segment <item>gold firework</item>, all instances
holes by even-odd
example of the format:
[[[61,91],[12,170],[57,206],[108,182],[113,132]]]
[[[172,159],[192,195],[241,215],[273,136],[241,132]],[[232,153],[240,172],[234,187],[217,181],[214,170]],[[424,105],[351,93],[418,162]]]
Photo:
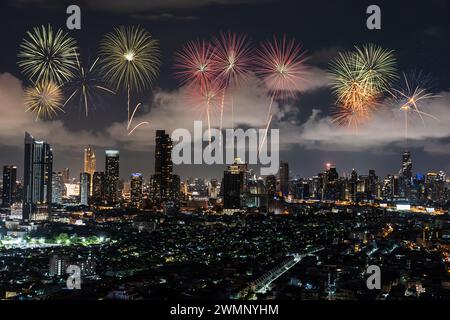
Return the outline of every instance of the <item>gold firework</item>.
[[[25,38],[20,46],[22,50],[18,54],[19,59],[18,64],[22,71],[30,80],[38,82],[41,81],[50,81],[57,84],[61,84],[71,79],[75,70],[77,65],[76,60],[76,43],[74,39],[70,37],[59,28],[55,34],[50,26],[35,27],[32,32],[27,32],[28,38]]]
[[[100,45],[100,51],[101,61],[103,64],[102,69],[104,76],[111,84],[115,90],[124,89],[135,91],[140,91],[148,88],[159,74],[160,54],[158,40],[152,38],[148,32],[141,28],[132,26],[130,27],[120,26],[110,33],[106,35]]]
[[[37,83],[33,86],[28,87],[25,91],[25,95],[24,102],[26,107],[26,111],[32,112],[36,114],[36,120],[41,119],[51,119],[55,117],[58,113],[60,111],[64,112],[61,106],[63,102],[64,98],[61,90],[59,86],[53,82],[49,81],[43,81]]]
[[[377,109],[379,100],[388,89],[391,82],[397,77],[396,72],[396,61],[392,52],[371,44],[361,47],[355,47],[356,51],[341,53],[331,64],[330,71],[332,88],[337,100],[337,105],[332,113],[333,122],[343,126],[349,126],[357,128],[361,124],[370,120],[373,112]]]

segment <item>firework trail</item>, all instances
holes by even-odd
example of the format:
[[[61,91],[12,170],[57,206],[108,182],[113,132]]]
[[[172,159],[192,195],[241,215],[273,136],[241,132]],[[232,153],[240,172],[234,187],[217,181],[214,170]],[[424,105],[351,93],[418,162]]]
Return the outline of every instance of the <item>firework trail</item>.
[[[301,80],[303,80],[307,69],[305,62],[307,59],[299,44],[292,40],[288,41],[284,35],[281,39],[274,37],[272,41],[265,41],[257,51],[256,62],[256,73],[261,77],[271,93],[271,97],[266,119],[266,126],[265,137],[267,133],[272,117],[272,106],[275,99],[281,99],[283,100],[296,98],[297,94],[300,89]],[[262,139],[260,146],[260,151],[265,139]]]
[[[182,85],[186,85],[193,94],[197,94],[202,98],[206,98],[205,100],[206,110],[208,122],[209,142],[211,142],[210,108],[211,94],[216,91],[212,88],[217,85],[216,81],[217,77],[217,73],[214,67],[213,57],[214,55],[214,48],[208,43],[205,41],[198,40],[194,41],[190,41],[179,51],[175,55],[175,60],[174,67],[176,70],[175,75],[180,81]]]
[[[97,67],[99,58],[95,59],[95,61],[86,69],[80,62],[76,54],[77,60],[77,70],[74,79],[67,85],[73,90],[66,101],[63,106],[64,107],[71,101],[74,96],[79,95],[79,104],[84,107],[86,117],[88,117],[88,107],[89,103],[94,97],[97,91],[107,92],[108,93],[115,94],[115,92],[111,90],[104,86],[100,76],[99,77]]]
[[[221,33],[220,36],[213,39],[213,43],[215,47],[213,58],[213,68],[217,74],[217,78],[223,87],[220,109],[220,131],[222,131],[224,106],[225,102],[225,97],[227,89],[240,85],[250,78],[253,50],[251,44],[247,40],[247,35],[228,32],[226,33]]]
[[[59,28],[55,34],[50,24],[46,27],[42,25],[40,28],[36,27],[31,31],[27,32],[27,38],[24,38],[20,46],[21,50],[18,55],[19,60],[18,65],[26,76],[32,81],[38,82],[41,81],[50,81],[56,84],[61,84],[71,79],[76,68],[76,41],[65,33]]]
[[[334,108],[332,114],[333,122],[341,126],[354,127],[356,130],[361,124],[370,120],[374,111],[376,111],[379,105],[379,100],[385,92],[389,91],[390,83],[397,78],[396,69],[396,61],[394,57],[393,52],[371,44],[361,47],[363,48],[355,47],[355,51],[340,53],[338,57],[331,62],[329,71],[331,78],[331,85],[333,92],[336,97],[338,106]]]
[[[32,112],[36,114],[36,120],[41,119],[51,119],[55,117],[59,111],[64,112],[61,106],[64,98],[60,86],[50,81],[41,81],[25,89],[24,103],[26,107],[26,111]]]
[[[391,92],[394,100],[394,104],[398,110],[404,114],[404,122],[405,140],[407,143],[408,137],[409,124],[410,118],[409,120],[410,115],[416,115],[420,118],[423,125],[425,125],[425,117],[431,118],[435,120],[439,120],[431,114],[422,111],[420,104],[429,99],[437,98],[439,96],[430,92],[429,85],[429,79],[423,76],[421,72],[417,73],[413,72],[407,75],[403,72],[401,81],[397,87],[392,89]]]
[[[104,77],[116,91],[123,89],[127,90],[127,113],[128,129],[132,120],[130,109],[130,91],[140,92],[151,87],[152,83],[157,77],[159,73],[160,57],[160,53],[158,41],[152,37],[147,31],[137,26],[126,27],[121,25],[105,36],[100,45],[100,53]]]

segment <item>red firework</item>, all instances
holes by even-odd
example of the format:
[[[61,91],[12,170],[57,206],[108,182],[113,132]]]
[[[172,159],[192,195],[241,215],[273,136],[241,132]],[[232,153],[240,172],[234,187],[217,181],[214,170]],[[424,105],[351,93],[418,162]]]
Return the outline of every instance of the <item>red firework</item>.
[[[194,86],[203,89],[207,89],[210,84],[216,77],[216,73],[214,70],[213,60],[214,50],[210,44],[203,40],[188,41],[185,46],[181,50],[176,53],[174,68],[176,69],[175,76],[180,79],[182,85]]]
[[[213,41],[215,48],[213,59],[214,63],[214,69],[217,73],[218,80],[226,87],[237,85],[248,79],[251,73],[251,69],[253,49],[245,34],[238,34],[230,32],[225,33],[221,33],[219,37],[214,38]]]
[[[301,82],[304,78],[307,67],[306,68],[305,62],[307,59],[299,44],[293,39],[287,41],[285,34],[281,39],[277,39],[274,35],[273,41],[265,41],[257,51],[256,64],[255,71],[263,80],[266,85],[272,93],[273,98],[279,98],[284,99],[291,98],[295,98],[300,88]]]

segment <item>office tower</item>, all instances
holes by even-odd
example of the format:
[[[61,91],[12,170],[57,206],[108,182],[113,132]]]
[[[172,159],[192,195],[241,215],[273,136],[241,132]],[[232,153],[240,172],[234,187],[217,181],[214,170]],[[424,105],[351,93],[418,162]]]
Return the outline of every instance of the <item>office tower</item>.
[[[172,141],[169,135],[163,130],[157,130],[155,139],[156,143],[155,152],[155,172],[151,179],[151,196],[152,200],[156,205],[160,205],[168,201],[174,201],[176,196],[173,193],[174,189],[172,184],[173,180],[172,172],[173,170],[173,165],[171,157],[172,147]]]
[[[24,190],[23,213],[23,220],[28,221],[39,218],[40,213],[48,214],[50,203],[51,205],[52,189],[52,175],[53,155],[52,150],[49,144],[43,141],[37,141],[26,131],[24,141],[25,145],[24,168]]]
[[[143,175],[140,173],[132,173],[131,176],[130,189],[131,187],[131,201],[130,203],[131,207],[137,208],[141,208],[142,206],[143,183]]]
[[[377,184],[378,178],[375,173],[375,170],[369,170],[369,184],[367,196],[368,199],[371,200],[375,199],[377,196]]]
[[[171,175],[171,186],[170,197],[174,203],[175,206],[178,206],[180,198],[180,191],[181,185],[180,176],[178,175],[173,175],[175,174]]]
[[[3,178],[2,201],[2,206],[4,207],[8,207],[12,205],[15,201],[16,197],[16,183],[17,171],[17,167],[12,165],[5,165],[3,168]]]
[[[350,194],[350,200],[353,201],[357,201],[357,197],[356,196],[357,192],[358,174],[356,170],[354,169],[352,169],[349,186]]]
[[[62,204],[62,198],[64,187],[63,180],[63,176],[62,172],[53,172],[52,175],[52,203],[55,204]]]
[[[69,183],[70,181],[69,168],[64,168],[62,171],[62,181],[65,185],[65,183]]]
[[[96,204],[98,204],[104,202],[107,192],[106,188],[105,173],[103,172],[94,172],[92,180],[93,181],[92,194],[92,202]]]
[[[91,148],[90,145],[89,147],[84,149],[84,171],[82,172],[86,172],[89,173],[91,179],[90,184],[91,189],[89,190],[89,194],[92,195],[93,181],[92,182],[94,173],[96,170],[96,157],[94,152]]]
[[[224,213],[231,214],[241,209],[243,204],[242,198],[244,193],[245,179],[245,175],[247,171],[247,165],[243,163],[237,157],[233,164],[229,165],[227,169],[224,173],[223,186],[224,209]]]
[[[289,167],[287,162],[280,161],[280,165],[279,169],[280,185],[280,191],[283,197],[287,197],[289,194]]]
[[[105,150],[105,171],[106,193],[106,199],[108,203],[112,204],[118,202],[119,173],[119,151],[115,150]]]
[[[89,203],[89,199],[90,189],[91,191],[90,185],[91,177],[89,173],[85,172],[81,173],[80,174],[80,204],[83,205],[87,206]]]
[[[404,151],[402,157],[402,172],[401,170],[402,175],[407,181],[411,181],[412,177],[412,164],[411,155],[409,151]]]

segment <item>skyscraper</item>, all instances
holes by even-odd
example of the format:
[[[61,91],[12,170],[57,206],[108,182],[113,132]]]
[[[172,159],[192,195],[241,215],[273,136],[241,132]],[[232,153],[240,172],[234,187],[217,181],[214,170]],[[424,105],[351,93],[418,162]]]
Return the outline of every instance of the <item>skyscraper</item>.
[[[89,194],[92,195],[93,181],[92,182],[94,173],[96,170],[96,157],[94,151],[90,148],[92,147],[88,146],[89,147],[84,149],[84,170],[83,172],[89,173],[90,177],[90,185],[91,189],[89,190]]]
[[[52,203],[57,204],[62,204],[62,198],[64,186],[63,181],[62,182],[63,178],[62,172],[53,172],[52,177]]]
[[[107,192],[106,187],[106,181],[104,172],[94,172],[92,182],[93,180],[92,195],[92,202],[96,204],[98,204],[104,202],[106,195]]]
[[[69,183],[70,177],[69,168],[64,168],[62,171],[62,181],[65,185],[65,183]]]
[[[247,171],[247,165],[241,162],[240,159],[235,159],[234,163],[228,166],[227,170],[224,173],[223,185],[224,209],[224,213],[231,214],[241,209],[243,205],[242,197],[244,194],[245,179],[245,175]]]
[[[400,174],[400,183],[399,187],[400,187],[399,193],[400,197],[408,199],[410,198],[410,194],[412,179],[412,164],[411,155],[409,151],[404,151],[402,157],[402,166]]]
[[[173,169],[173,165],[171,157],[172,147],[172,141],[169,135],[163,130],[157,130],[155,140],[156,140],[155,155],[155,174],[151,178],[151,196],[154,203],[159,205],[168,201],[172,201],[176,200],[173,191],[173,178],[172,173]]]
[[[38,141],[34,139],[32,135],[26,132],[24,141],[25,145],[24,168],[24,190],[23,213],[23,220],[28,221],[33,220],[41,211],[48,214],[50,203],[51,205],[52,189],[52,175],[53,155],[52,150],[49,144],[43,141]]]
[[[280,184],[280,191],[283,197],[287,197],[289,194],[289,166],[287,162],[280,161],[280,166],[279,170]]]
[[[16,189],[16,185],[17,167],[12,165],[5,165],[3,168],[3,178],[2,201],[2,205],[3,207],[7,207],[11,206],[14,202],[15,201]]]
[[[131,207],[137,208],[141,208],[142,206],[143,183],[143,175],[140,173],[132,173],[131,176],[131,183],[130,189],[131,187],[131,202],[130,200]]]
[[[80,204],[83,205],[87,206],[89,203],[89,199],[90,189],[91,191],[90,185],[91,177],[89,173],[85,172],[84,172],[80,174]]]
[[[106,193],[106,200],[111,204],[118,202],[118,194],[119,172],[119,150],[105,150],[105,171]]]

